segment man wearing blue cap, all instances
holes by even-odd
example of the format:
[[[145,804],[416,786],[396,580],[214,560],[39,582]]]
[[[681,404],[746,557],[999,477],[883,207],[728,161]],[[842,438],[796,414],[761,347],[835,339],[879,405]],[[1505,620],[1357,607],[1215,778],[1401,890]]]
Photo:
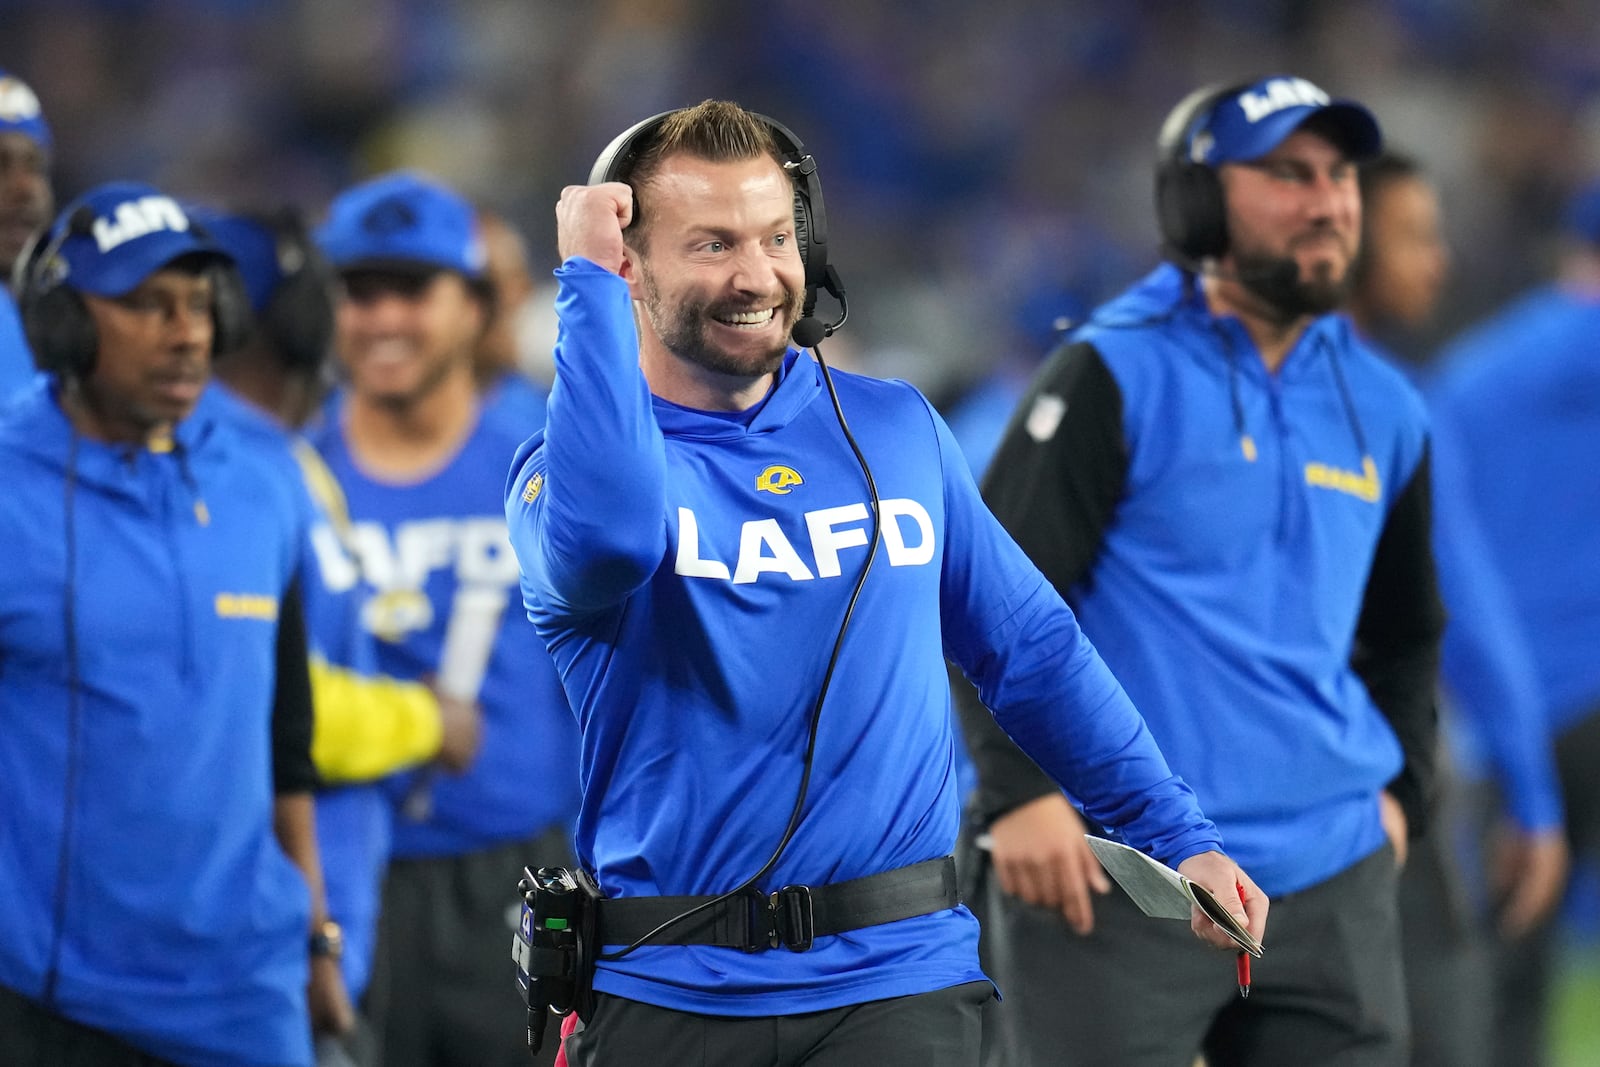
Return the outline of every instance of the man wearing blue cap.
[[[0,1046],[7,1062],[109,1065],[309,1065],[313,1020],[338,1014],[343,998],[338,969],[313,965],[315,932],[326,917],[312,819],[311,715],[304,628],[293,570],[303,534],[295,501],[249,441],[198,408],[214,352],[229,347],[240,330],[225,253],[201,233],[178,203],[146,185],[125,182],[101,186],[67,208],[25,265],[19,301],[30,346],[48,377],[18,396],[0,423],[0,463],[6,471],[0,534],[12,556],[0,580],[0,896]]]
[[[1569,847],[1576,865],[1593,864],[1600,856],[1600,671],[1600,493],[1595,492],[1594,465],[1600,438],[1600,181],[1579,190],[1569,202],[1565,223],[1567,242],[1554,280],[1526,293],[1446,347],[1433,393],[1435,419],[1459,447],[1459,460],[1471,478],[1463,480],[1494,563],[1505,577],[1514,617],[1528,636],[1546,721],[1553,737]],[[1559,945],[1559,926],[1551,920],[1504,949],[1497,967],[1494,1063],[1547,1063],[1545,1032]]]
[[[1429,543],[1428,436],[1420,400],[1399,375],[1368,351],[1338,315],[1362,226],[1356,163],[1380,150],[1380,130],[1367,110],[1295,77],[1276,77],[1193,93],[1168,117],[1159,142],[1156,204],[1168,262],[1096,312],[1046,364],[1024,398],[984,481],[985,499],[1066,599],[1239,862],[1273,900],[1273,935],[1249,985],[1237,990],[1232,966],[1192,947],[1182,930],[1146,918],[1111,888],[1082,844],[1083,818],[982,714],[963,714],[981,782],[977,805],[992,843],[990,953],[1003,992],[1001,1049],[1019,1063],[1186,1064],[1202,1051],[1210,1064],[1404,1063],[1407,1031],[1396,913],[1396,867],[1425,819],[1435,733],[1434,683],[1442,622]]]
[[[0,280],[0,401],[26,385],[34,376],[34,364],[26,343],[11,292],[7,287],[16,262],[33,235],[44,228],[52,216],[54,199],[49,174],[52,138],[36,95],[25,82],[0,69],[0,271],[5,272]]]
[[[343,492],[314,449],[296,433],[322,396],[324,363],[332,341],[334,276],[296,209],[228,213],[201,207],[190,211],[237,266],[249,304],[251,328],[242,344],[219,361],[206,403],[241,429],[264,454],[275,456],[291,490],[303,494],[309,516],[308,537],[299,570],[308,633],[315,723],[312,753],[322,787],[316,797],[317,834],[340,969],[352,999],[364,996],[369,979],[379,911],[379,892],[391,837],[391,810],[380,778],[434,760],[457,771],[472,762],[479,738],[479,716],[472,703],[435,693],[419,682],[398,680],[378,673],[373,639],[360,618],[370,594],[348,545],[349,529]],[[325,1034],[318,1043],[319,1065],[372,1063],[369,1030],[359,1024],[349,1034]]]
[[[315,237],[343,282],[336,314],[335,350],[348,383],[311,437],[347,497],[355,553],[376,594],[365,613],[368,628],[378,639],[378,668],[396,678],[434,677],[439,690],[481,706],[484,738],[476,760],[461,774],[432,768],[391,779],[396,819],[369,1004],[388,1067],[453,1063],[524,1065],[529,1061],[521,1021],[504,1010],[507,985],[506,949],[517,921],[516,875],[533,857],[568,854],[567,836],[577,808],[577,732],[549,656],[520,609],[517,565],[509,544],[502,502],[506,459],[540,426],[521,424],[507,407],[482,403],[473,375],[473,355],[487,322],[484,244],[474,208],[455,192],[419,175],[398,172],[357,185],[336,198]]]

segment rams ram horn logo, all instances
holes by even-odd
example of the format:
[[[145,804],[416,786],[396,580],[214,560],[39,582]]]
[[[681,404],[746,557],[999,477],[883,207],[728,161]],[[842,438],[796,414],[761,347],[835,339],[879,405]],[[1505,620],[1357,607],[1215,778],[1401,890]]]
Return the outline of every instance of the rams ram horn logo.
[[[756,480],[756,489],[780,495],[787,495],[792,487],[804,484],[803,478],[793,468],[782,465],[772,465],[763,470]]]

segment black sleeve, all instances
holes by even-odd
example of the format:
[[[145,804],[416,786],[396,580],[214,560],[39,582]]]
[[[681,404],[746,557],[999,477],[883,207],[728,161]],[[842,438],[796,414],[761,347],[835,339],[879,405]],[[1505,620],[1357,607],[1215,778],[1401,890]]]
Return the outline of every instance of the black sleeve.
[[[311,755],[313,720],[312,694],[309,673],[307,636],[298,581],[289,586],[282,597],[277,630],[276,667],[272,722],[272,743],[274,788],[277,795],[308,792],[315,788],[317,779]]]
[[[1406,759],[1399,776],[1387,786],[1407,814],[1410,836],[1419,837],[1426,829],[1434,784],[1438,717],[1437,684],[1445,612],[1440,598],[1431,541],[1431,477],[1427,452],[1391,511],[1379,540],[1368,578],[1352,656],[1352,666],[1395,731]]]
[[[1060,348],[1040,371],[1015,412],[981,485],[987,505],[1062,596],[1088,575],[1123,490],[1128,463],[1122,423],[1122,397],[1117,385],[1092,345],[1077,342]],[[1005,733],[982,704],[974,687],[952,670],[954,699],[963,733],[979,779],[973,814],[985,825],[1018,806],[1060,789]]]

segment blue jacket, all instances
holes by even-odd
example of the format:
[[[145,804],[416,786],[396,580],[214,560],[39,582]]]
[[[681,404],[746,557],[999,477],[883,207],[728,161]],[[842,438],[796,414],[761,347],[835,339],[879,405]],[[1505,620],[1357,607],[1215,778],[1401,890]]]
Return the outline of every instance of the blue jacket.
[[[1165,265],[1100,310],[1040,373],[989,470],[984,495],[1004,523],[1073,605],[1086,632],[1143,713],[1157,741],[1221,831],[1230,855],[1272,896],[1295,892],[1336,875],[1384,844],[1377,794],[1391,788],[1421,830],[1436,732],[1434,689],[1441,618],[1427,533],[1426,422],[1420,398],[1401,376],[1362,346],[1338,315],[1314,319],[1274,375],[1268,373],[1241,321],[1214,316],[1184,273]],[[979,759],[984,789],[1016,790],[1028,774]]]
[[[1600,358],[1595,350],[1600,331],[1600,302],[1552,286],[1531,292],[1445,349],[1433,393],[1436,416],[1449,428],[1470,481],[1468,490],[1490,550],[1531,646],[1552,733],[1560,732],[1600,708],[1600,491],[1596,491],[1594,471],[1600,447]]]
[[[11,294],[4,284],[0,284],[0,408],[10,399],[25,391],[38,375],[32,353],[27,343],[17,306]]]
[[[114,447],[74,436],[50,389],[39,387],[0,422],[0,538],[10,557],[0,572],[0,899],[0,983],[64,1016],[110,1032],[142,1050],[183,1065],[307,1065],[312,1057],[305,998],[309,904],[306,885],[273,836],[272,717],[278,608],[299,554],[297,511],[282,484],[225,425],[198,414],[179,425],[170,452]]]
[[[1471,468],[1454,438],[1450,421],[1434,418],[1432,431],[1433,539],[1441,594],[1449,615],[1441,651],[1441,672],[1446,708],[1457,713],[1443,723],[1458,770],[1472,779],[1492,773],[1502,790],[1507,811],[1525,831],[1557,829],[1564,821],[1555,761],[1534,655],[1505,579],[1484,536],[1473,495]],[[1432,400],[1431,377],[1391,356],[1391,362]]]
[[[582,730],[583,806],[576,835],[579,856],[609,897],[727,892],[759,870],[782,836],[799,787],[806,738],[827,663],[870,542],[868,492],[811,356],[791,350],[777,386],[759,406],[737,415],[695,411],[652,397],[638,367],[638,345],[626,283],[584,259],[559,269],[561,331],[547,429],[517,453],[506,505],[529,613],[552,652]],[[954,845],[958,815],[946,656],[967,670],[1012,733],[1108,823],[1124,827],[1130,839],[1173,864],[1220,843],[1183,782],[1172,775],[1136,713],[1059,598],[987,513],[951,434],[922,396],[906,384],[835,373],[842,408],[871,467],[881,502],[884,536],[852,616],[820,714],[808,799],[794,836],[761,889],[840,882],[947,855]],[[736,1017],[798,1013],[932,990],[979,979],[974,918],[962,907],[825,937],[806,953],[653,945],[600,967],[596,988],[671,1008]]]

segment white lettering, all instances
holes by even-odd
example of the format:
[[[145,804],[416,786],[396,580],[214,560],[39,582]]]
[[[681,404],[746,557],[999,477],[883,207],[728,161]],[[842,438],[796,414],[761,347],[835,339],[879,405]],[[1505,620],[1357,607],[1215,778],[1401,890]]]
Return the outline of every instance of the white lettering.
[[[106,253],[126,242],[153,232],[162,231],[183,232],[189,230],[189,220],[179,205],[167,196],[147,196],[118,204],[114,210],[114,219],[103,217],[95,219],[92,230],[100,253]]]
[[[784,574],[794,581],[808,581],[815,577],[832,578],[841,576],[840,549],[865,547],[869,540],[864,526],[843,526],[847,523],[864,523],[869,515],[866,504],[858,503],[803,513],[816,567],[815,576],[782,530],[777,518],[745,521],[741,526],[739,552],[731,580],[736,584],[751,584],[768,572]],[[922,504],[910,499],[882,500],[883,540],[889,566],[924,566],[933,560],[937,550],[934,523]],[[680,507],[675,573],[682,576],[729,580],[728,564],[701,555],[699,522],[691,508]],[[915,540],[908,543],[908,524],[915,527]]]
[[[374,523],[355,523],[350,530],[350,546],[356,555],[362,572],[373,587],[380,590],[394,589],[400,584],[398,570],[387,532],[382,526]]]
[[[737,569],[732,579],[735,584],[754,583],[762,572],[771,571],[787,574],[793,581],[811,580],[813,576],[783,533],[776,519],[764,519],[743,523]],[[765,546],[773,550],[770,556],[763,552]]]
[[[1305,79],[1294,78],[1290,79],[1274,79],[1268,82],[1261,93],[1246,92],[1239,96],[1239,104],[1249,122],[1253,124],[1270,115],[1287,108],[1301,106],[1326,106],[1331,100],[1324,91]]]
[[[395,531],[395,552],[398,562],[398,583],[404,588],[422,588],[432,571],[450,566],[453,561],[455,522],[441,518],[403,524]]]
[[[916,501],[902,498],[881,501],[884,542],[890,566],[916,566],[928,564],[934,556],[935,546],[933,523],[927,511]],[[902,517],[911,519],[921,532],[918,544],[908,546],[904,539],[904,533],[899,521]]]
[[[331,593],[345,592],[355,586],[360,576],[359,567],[328,524],[320,522],[311,529],[311,541],[320,577],[325,588]]]
[[[840,549],[868,545],[867,531],[859,526],[838,532],[833,527],[848,522],[863,522],[869,517],[865,503],[858,503],[808,512],[805,515],[818,577],[840,577],[841,569],[838,553]]]
[[[462,584],[494,587],[500,589],[516,583],[520,576],[519,569],[504,520],[489,518],[476,518],[462,521],[458,528],[457,577]]]
[[[675,573],[687,577],[715,578],[725,580],[731,578],[727,565],[719,561],[702,559],[699,554],[699,535],[697,521],[693,511],[685,507],[679,507],[679,543],[675,566]]]
[[[433,572],[451,568],[460,584],[505,588],[518,582],[519,573],[503,519],[492,517],[474,517],[461,519],[437,518],[402,523],[394,530],[392,543],[389,531],[375,522],[359,522],[350,527],[350,546],[364,575],[379,590],[422,589]]]

